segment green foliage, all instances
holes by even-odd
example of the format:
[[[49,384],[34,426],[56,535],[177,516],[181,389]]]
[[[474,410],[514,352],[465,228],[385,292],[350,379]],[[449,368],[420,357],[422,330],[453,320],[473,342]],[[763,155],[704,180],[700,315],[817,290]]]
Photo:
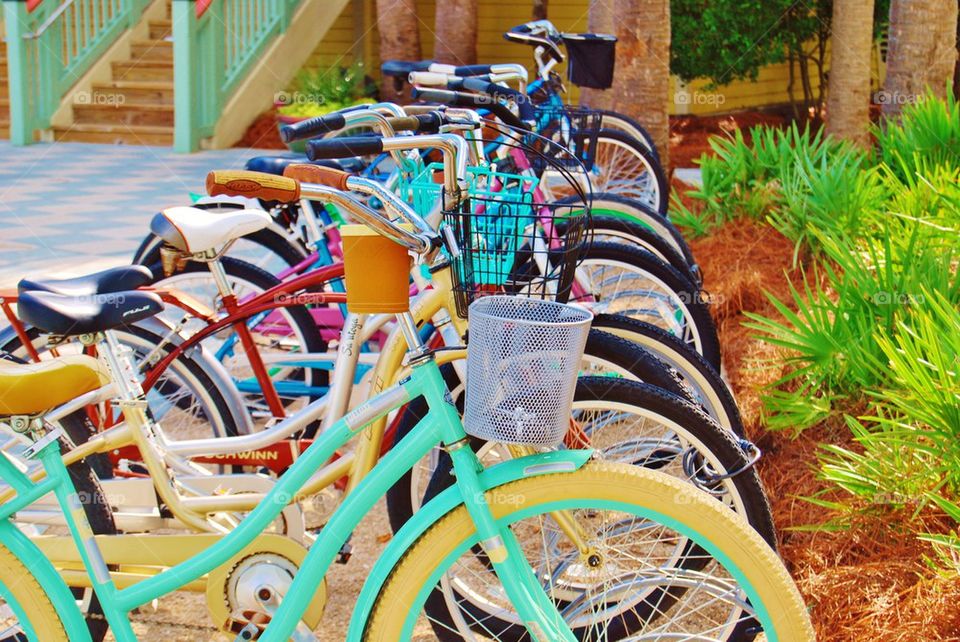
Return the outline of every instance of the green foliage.
[[[929,91],[916,103],[905,106],[900,122],[885,121],[883,125],[876,127],[875,132],[882,161],[892,168],[901,179],[905,180],[909,177],[915,177],[938,167],[960,167],[960,105],[948,87],[946,102],[939,100]]]
[[[759,69],[765,65],[783,61],[785,54],[784,42],[780,36],[784,13],[793,3],[789,0],[671,0],[672,42],[676,44],[671,49],[671,72],[686,80],[706,77],[716,84],[723,84],[742,78],[756,79]]]
[[[293,91],[286,94],[288,103],[278,109],[281,114],[292,116],[314,116],[329,113],[357,103],[372,102],[371,97],[375,95],[376,88],[365,74],[362,62],[358,61],[349,67],[340,67],[305,69],[298,73],[293,84]]]
[[[943,102],[927,95],[923,101],[904,110],[901,121],[877,132],[878,148],[868,153],[794,127],[783,131],[753,130],[750,143],[740,134],[711,142],[718,157],[702,159],[704,187],[690,194],[703,205],[696,216],[675,206],[680,221],[694,221],[703,231],[742,215],[766,221],[795,243],[794,261],[802,274],[783,301],[768,295],[775,315],[749,315],[748,326],[763,340],[782,349],[787,369],[765,394],[765,420],[770,429],[799,431],[827,420],[847,426],[854,445],[824,444],[820,456],[820,476],[847,497],[846,501],[810,500],[834,510],[844,519],[866,512],[934,510],[960,522],[960,107],[952,97]],[[960,568],[960,537],[954,532],[927,535],[936,548],[935,567]]]
[[[847,196],[834,194],[831,187],[857,174],[866,161],[863,153],[856,149],[824,138],[821,132],[794,124],[784,130],[757,126],[746,136],[738,129],[728,137],[712,137],[709,142],[714,155],[703,155],[699,161],[703,186],[686,193],[698,201],[699,209],[693,212],[674,197],[672,204],[671,219],[694,236],[707,234],[729,221],[744,216],[759,220],[783,206],[786,198],[796,202],[808,193],[818,194],[822,199],[846,200]],[[849,211],[856,207],[856,203],[824,203],[825,207]],[[826,167],[832,172],[830,177],[820,177],[818,172]]]
[[[832,14],[832,0],[813,0],[799,3],[792,0],[671,0],[671,25],[672,31],[671,72],[686,80],[705,77],[718,86],[743,78],[756,79],[762,66],[785,61],[788,49],[797,54],[804,51],[812,40],[829,36]],[[889,0],[876,0],[874,26],[877,37],[885,28],[889,14]]]

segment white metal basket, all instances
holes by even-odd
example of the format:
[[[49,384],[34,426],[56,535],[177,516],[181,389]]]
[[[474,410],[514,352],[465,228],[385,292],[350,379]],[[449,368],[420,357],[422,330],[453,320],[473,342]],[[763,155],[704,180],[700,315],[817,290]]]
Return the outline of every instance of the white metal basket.
[[[570,425],[570,414],[577,377],[592,317],[591,313],[581,308],[545,300],[496,295],[479,298],[470,305],[466,403],[464,418],[466,433],[485,440],[524,445],[553,446],[561,443]]]

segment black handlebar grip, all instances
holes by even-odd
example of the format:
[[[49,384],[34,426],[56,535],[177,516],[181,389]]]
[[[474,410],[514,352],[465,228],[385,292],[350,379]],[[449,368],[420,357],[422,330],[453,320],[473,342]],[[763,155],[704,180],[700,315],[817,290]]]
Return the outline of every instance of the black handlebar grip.
[[[420,114],[415,117],[419,124],[416,130],[417,133],[422,133],[429,134],[439,132],[440,127],[444,124],[444,120],[443,115],[438,112],[432,112],[424,114]]]
[[[521,120],[528,121],[535,119],[535,110],[527,95],[515,89],[503,86],[483,80],[474,78],[464,78],[461,83],[463,88],[467,90],[482,93],[493,97],[496,99],[502,96],[510,98],[517,104],[519,113]]]
[[[487,109],[506,124],[512,127],[526,129],[526,125],[520,120],[505,106],[484,96],[454,91],[434,89],[424,89],[416,88],[410,93],[414,99],[474,109]]]
[[[292,124],[283,126],[280,130],[280,136],[284,144],[311,138],[342,129],[346,125],[345,117],[339,113],[326,115],[312,118]]]
[[[492,65],[474,64],[476,65],[468,65],[455,67],[454,72],[458,76],[478,76],[492,73]]]
[[[351,157],[378,154],[383,151],[383,143],[381,138],[377,136],[361,136],[357,137],[348,137],[323,140],[311,140],[306,143],[306,155],[312,161],[326,159],[347,158]]]

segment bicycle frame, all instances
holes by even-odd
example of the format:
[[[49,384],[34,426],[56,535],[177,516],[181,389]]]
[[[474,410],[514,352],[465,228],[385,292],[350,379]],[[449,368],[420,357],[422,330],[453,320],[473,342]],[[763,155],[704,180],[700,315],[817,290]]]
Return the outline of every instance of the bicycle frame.
[[[434,447],[445,445],[452,458],[457,480],[458,503],[463,502],[475,522],[482,545],[524,622],[549,634],[549,639],[575,639],[559,617],[522,556],[507,552],[520,550],[508,527],[498,527],[488,509],[484,493],[487,489],[479,474],[483,467],[471,448],[438,366],[431,353],[420,351],[408,377],[348,413],[325,431],[280,479],[275,487],[239,525],[200,554],[124,589],[118,589],[112,580],[98,542],[110,537],[94,538],[59,451],[55,431],[40,438],[34,448],[48,475],[34,484],[10,461],[0,456],[0,475],[18,494],[0,507],[0,519],[4,522],[52,490],[64,512],[69,529],[117,641],[126,642],[136,640],[127,614],[133,609],[196,580],[237,556],[267,528],[292,498],[298,497],[312,476],[346,443],[369,430],[370,424],[413,399],[423,396],[430,410],[400,445],[385,456],[334,512],[275,611],[265,604],[272,616],[262,641],[286,640],[298,629],[303,634],[301,619],[329,567],[356,526],[388,489]],[[586,460],[582,453],[568,450],[558,463],[557,453],[530,456],[524,463],[523,476],[574,470]],[[121,406],[128,425],[149,425],[141,400],[121,383]],[[411,315],[403,314],[401,319],[410,348],[419,343]],[[84,624],[81,630],[70,630],[71,639],[90,639]],[[67,621],[74,621],[75,603],[54,605],[67,608]],[[351,626],[350,640],[358,640],[363,626]],[[414,515],[411,529],[423,529],[422,518]],[[54,591],[51,597],[62,602],[63,591]],[[43,558],[35,546],[31,554]]]

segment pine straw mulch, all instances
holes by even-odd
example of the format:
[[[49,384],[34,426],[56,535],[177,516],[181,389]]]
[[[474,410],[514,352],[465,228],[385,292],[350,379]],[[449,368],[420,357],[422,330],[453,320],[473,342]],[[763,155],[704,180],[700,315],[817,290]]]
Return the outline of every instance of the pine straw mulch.
[[[826,442],[852,447],[849,430],[839,422],[827,422],[796,435],[764,430],[762,421],[761,388],[782,375],[782,354],[756,339],[743,325],[745,310],[771,316],[776,313],[762,291],[770,291],[782,300],[787,298],[789,278],[798,274],[790,269],[793,245],[768,225],[742,219],[726,225],[710,237],[691,242],[692,249],[705,274],[705,289],[710,293],[728,377],[741,407],[748,433],[766,452],[759,470],[769,495],[779,533],[780,551],[808,602],[820,642],[927,642],[960,640],[960,579],[936,575],[924,562],[933,553],[930,546],[916,539],[915,532],[947,532],[947,521],[932,515],[906,525],[908,515],[877,511],[860,517],[846,530],[797,531],[796,527],[828,523],[830,511],[800,499],[824,491],[822,498],[841,502],[845,497],[815,478],[818,444]]]

